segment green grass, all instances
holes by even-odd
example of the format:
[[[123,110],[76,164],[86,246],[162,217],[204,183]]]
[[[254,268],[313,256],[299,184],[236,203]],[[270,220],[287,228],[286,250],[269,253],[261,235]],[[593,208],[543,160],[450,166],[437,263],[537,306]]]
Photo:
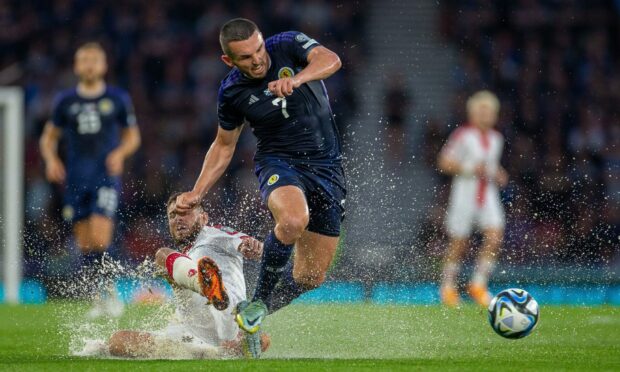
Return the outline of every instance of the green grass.
[[[233,370],[409,370],[413,369],[456,370],[620,370],[620,308],[606,307],[585,308],[575,307],[542,307],[540,325],[531,336],[520,340],[506,340],[494,334],[486,321],[486,313],[472,306],[457,310],[448,310],[435,306],[323,305],[319,306],[295,305],[271,316],[265,326],[272,335],[272,348],[260,361],[156,361],[96,360],[69,356],[69,335],[62,323],[80,318],[85,308],[80,304],[61,302],[38,306],[0,306],[0,370],[115,370],[183,370],[208,369],[216,371]],[[111,324],[99,324],[98,332],[105,334],[118,327],[129,327],[144,323],[144,319],[162,318],[160,309],[134,306],[130,308],[122,320]]]

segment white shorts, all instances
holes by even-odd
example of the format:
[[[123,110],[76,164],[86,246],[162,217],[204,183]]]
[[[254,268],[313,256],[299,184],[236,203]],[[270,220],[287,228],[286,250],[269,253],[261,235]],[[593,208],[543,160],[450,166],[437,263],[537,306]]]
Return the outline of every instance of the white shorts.
[[[505,225],[505,217],[503,208],[499,197],[487,199],[484,204],[480,207],[475,203],[471,202],[465,203],[454,203],[451,201],[448,209],[445,223],[447,232],[450,237],[457,238],[465,238],[470,236],[475,226],[482,230],[491,228],[496,229],[504,229]]]

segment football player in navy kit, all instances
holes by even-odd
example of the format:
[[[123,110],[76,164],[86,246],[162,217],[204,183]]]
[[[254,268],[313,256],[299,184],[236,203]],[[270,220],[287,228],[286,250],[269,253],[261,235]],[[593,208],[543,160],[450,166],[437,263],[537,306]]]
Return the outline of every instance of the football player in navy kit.
[[[190,208],[199,203],[224,172],[232,158],[238,138],[246,121],[257,138],[257,150],[255,156],[255,172],[259,181],[262,196],[275,220],[275,228],[266,236],[257,286],[252,303],[243,303],[238,307],[237,321],[243,330],[256,335],[262,321],[267,314],[285,306],[301,294],[322,284],[336,251],[344,209],[346,193],[341,153],[341,145],[323,81],[342,67],[338,55],[304,34],[292,31],[280,33],[265,40],[255,24],[247,19],[238,18],[227,22],[220,30],[220,42],[224,55],[220,58],[232,69],[221,84],[218,96],[218,115],[220,124],[216,138],[206,155],[201,172],[192,190],[179,196],[177,200],[177,208]],[[295,253],[292,267],[286,265],[294,247]]]
[[[98,260],[111,244],[120,188],[120,181],[125,159],[134,153],[140,145],[140,136],[130,98],[125,91],[106,85],[104,78],[107,68],[105,51],[99,44],[91,42],[83,45],[75,52],[74,71],[79,81],[76,87],[59,93],[55,101],[51,120],[46,124],[40,142],[40,150],[45,163],[46,177],[50,182],[64,184],[64,201],[63,216],[72,223],[75,241],[83,256],[83,265],[88,265]],[[67,153],[64,165],[58,153],[58,144],[61,137],[65,137]]]

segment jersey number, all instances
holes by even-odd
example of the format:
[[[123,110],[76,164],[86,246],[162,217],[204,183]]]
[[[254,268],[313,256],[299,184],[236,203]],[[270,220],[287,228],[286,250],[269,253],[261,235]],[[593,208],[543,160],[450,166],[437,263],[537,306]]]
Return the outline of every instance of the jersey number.
[[[100,117],[98,112],[94,111],[82,111],[77,117],[78,124],[77,131],[80,134],[94,134],[99,132],[101,128],[101,122]]]
[[[281,102],[282,115],[283,113],[284,118],[289,118],[289,115],[287,109],[287,103],[286,98],[278,97],[273,100],[272,103],[275,106],[281,106],[279,105]]]

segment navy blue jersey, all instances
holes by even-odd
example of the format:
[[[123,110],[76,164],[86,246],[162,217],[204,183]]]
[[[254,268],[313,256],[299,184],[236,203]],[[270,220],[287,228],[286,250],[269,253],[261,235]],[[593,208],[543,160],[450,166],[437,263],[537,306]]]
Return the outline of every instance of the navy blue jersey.
[[[290,77],[302,70],[308,64],[307,59],[308,52],[321,44],[300,32],[288,31],[268,38],[264,44],[272,62],[264,79],[252,79],[240,72],[237,68],[233,68],[221,84],[218,95],[218,114],[220,126],[226,130],[233,130],[247,121],[251,127],[257,139],[256,161],[277,158],[297,162],[312,164],[328,164],[339,163],[341,159],[341,144],[325,87],[322,81],[314,81],[303,84],[293,92],[291,96],[284,98],[275,97],[267,88],[269,82],[285,77]]]
[[[56,98],[53,109],[52,123],[61,129],[67,145],[67,152],[66,165],[69,183],[104,177],[107,173],[105,162],[107,155],[120,144],[121,128],[137,125],[131,101],[128,94],[123,90],[108,86],[102,95],[90,98],[80,96],[75,88],[63,91]]]

